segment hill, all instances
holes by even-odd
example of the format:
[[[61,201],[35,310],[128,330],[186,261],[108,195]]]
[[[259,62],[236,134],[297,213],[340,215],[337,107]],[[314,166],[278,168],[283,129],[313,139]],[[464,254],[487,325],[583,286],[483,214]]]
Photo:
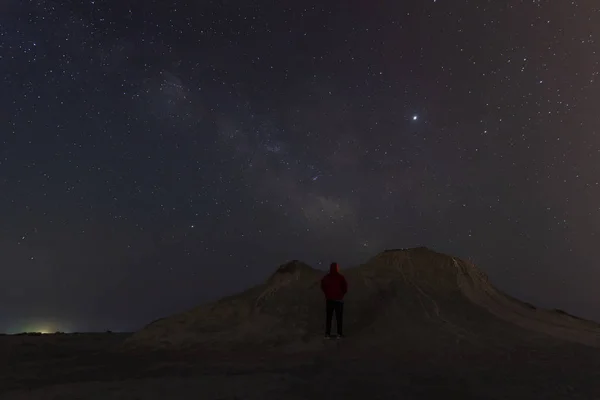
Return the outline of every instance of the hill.
[[[571,316],[561,311],[542,310],[504,294],[493,286],[482,271],[468,262],[421,247],[417,248],[385,251],[360,266],[343,270],[350,287],[345,306],[345,330],[349,338],[345,341],[349,346],[370,351],[443,351],[450,346],[484,347],[490,351],[518,345],[541,345],[567,341],[600,348],[600,328],[598,324]],[[324,318],[323,298],[318,284],[323,273],[297,260],[279,267],[266,282],[235,295],[151,323],[126,341],[126,348],[239,350],[248,348],[292,352],[319,350],[325,345],[322,339]]]

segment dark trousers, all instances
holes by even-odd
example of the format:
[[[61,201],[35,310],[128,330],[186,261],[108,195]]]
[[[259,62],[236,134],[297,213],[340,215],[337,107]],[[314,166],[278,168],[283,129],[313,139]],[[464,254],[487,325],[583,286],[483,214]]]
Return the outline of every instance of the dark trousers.
[[[337,332],[339,336],[343,334],[343,308],[344,304],[342,301],[326,300],[326,336],[331,334],[332,321],[333,315],[335,312]]]

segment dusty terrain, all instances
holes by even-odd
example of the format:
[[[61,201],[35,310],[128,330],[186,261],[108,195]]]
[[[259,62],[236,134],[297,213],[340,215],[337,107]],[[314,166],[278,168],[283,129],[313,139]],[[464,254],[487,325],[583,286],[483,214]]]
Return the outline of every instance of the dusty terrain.
[[[347,339],[330,341],[322,340],[323,302],[317,286],[321,273],[298,261],[283,265],[265,283],[234,296],[156,321],[135,334],[99,334],[20,336],[0,336],[0,399],[313,399],[417,399],[440,398],[475,399],[600,399],[600,325],[556,311],[540,310],[505,295],[494,288],[477,268],[466,262],[422,248],[384,252],[361,266],[343,271],[349,282],[350,292],[346,301]]]

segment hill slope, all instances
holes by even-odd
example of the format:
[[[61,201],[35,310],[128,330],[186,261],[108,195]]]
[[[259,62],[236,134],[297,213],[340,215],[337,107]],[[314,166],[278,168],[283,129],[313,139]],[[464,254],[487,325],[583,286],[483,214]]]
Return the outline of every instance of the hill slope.
[[[394,350],[424,347],[432,351],[442,351],[452,343],[498,348],[517,344],[549,344],[559,340],[600,347],[600,328],[598,324],[573,317],[561,312],[541,310],[503,294],[492,286],[484,274],[470,263],[423,248],[385,251],[361,266],[342,270],[350,285],[345,307],[345,331],[350,337],[349,341],[358,347]],[[292,351],[318,349],[323,346],[324,307],[319,285],[323,273],[296,260],[280,267],[267,281],[244,292],[152,323],[132,336],[127,342],[128,348],[204,348],[228,350],[254,348],[267,348]]]

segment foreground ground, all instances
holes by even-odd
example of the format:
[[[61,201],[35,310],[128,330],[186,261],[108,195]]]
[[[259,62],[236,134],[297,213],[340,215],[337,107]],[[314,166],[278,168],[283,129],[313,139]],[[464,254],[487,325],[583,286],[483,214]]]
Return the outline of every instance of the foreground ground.
[[[560,344],[542,351],[529,348],[508,348],[484,353],[471,347],[449,346],[446,352],[432,352],[419,348],[391,354],[387,350],[362,352],[352,347],[351,340],[327,342],[318,350],[297,355],[231,352],[225,355],[181,353],[151,353],[129,354],[116,351],[127,334],[81,334],[77,335],[0,336],[0,399],[268,399],[417,399],[440,398],[483,399],[600,399],[600,355],[596,349],[573,344]]]

